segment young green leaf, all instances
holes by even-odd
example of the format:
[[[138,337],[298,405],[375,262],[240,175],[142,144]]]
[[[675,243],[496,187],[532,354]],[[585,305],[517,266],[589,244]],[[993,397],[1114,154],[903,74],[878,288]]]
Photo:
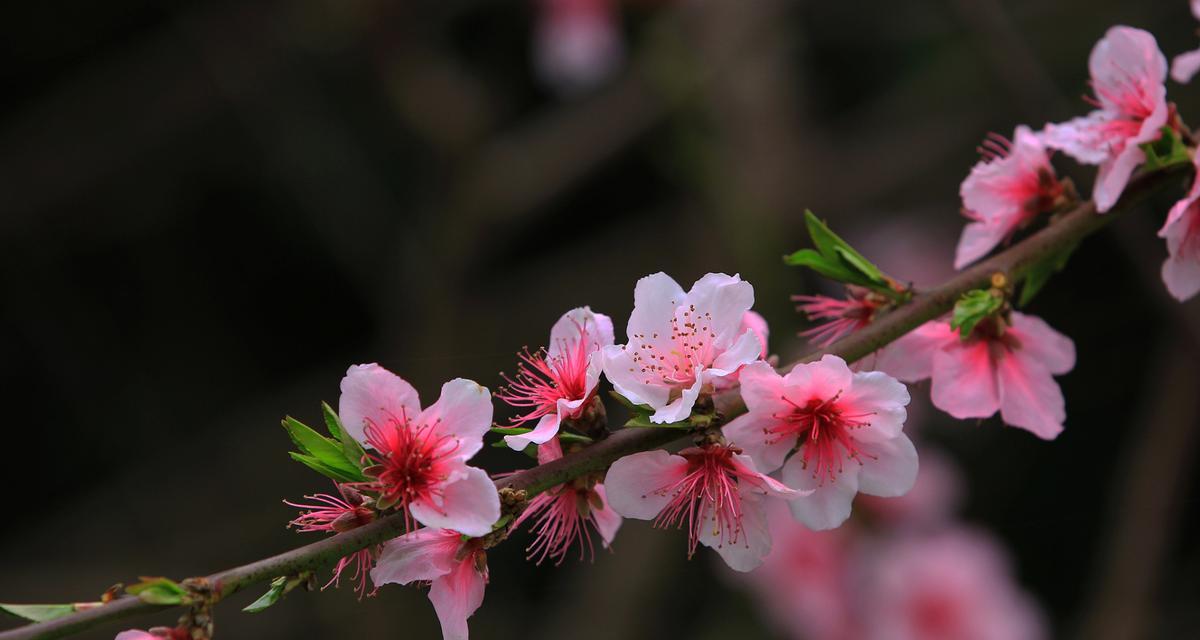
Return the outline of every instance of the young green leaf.
[[[531,432],[533,429],[522,427],[504,427],[494,426],[490,428],[491,432],[503,435],[522,435]]]
[[[345,435],[339,416],[328,403],[322,401],[322,410],[325,423],[329,432],[334,439],[341,441]]]
[[[189,593],[183,587],[171,580],[160,577],[143,577],[140,582],[125,588],[128,593],[137,597],[148,604],[165,605],[176,605],[185,603],[189,597]]]
[[[13,616],[33,622],[43,622],[53,620],[83,610],[102,606],[102,602],[93,602],[89,603],[49,604],[16,604],[0,603],[0,610]]]
[[[977,324],[1000,309],[1003,303],[1003,298],[993,295],[989,290],[977,289],[965,293],[956,303],[952,314],[951,327],[959,330],[960,336],[963,340],[967,339]]]
[[[242,609],[243,612],[252,613],[256,613],[264,610],[275,604],[283,597],[288,580],[286,576],[280,576],[271,581],[269,590],[249,605]]]
[[[336,470],[345,477],[363,479],[358,461],[350,459],[345,450],[345,443],[326,438],[292,417],[288,416],[281,422],[302,455],[315,460],[325,467]],[[308,463],[293,455],[295,459]],[[344,429],[338,432],[344,434]],[[345,481],[358,481],[353,479]]]
[[[864,284],[860,278],[852,271],[833,258],[827,257],[812,249],[801,249],[783,258],[786,265],[793,266],[807,267],[826,277],[839,282],[848,282],[858,284]]]
[[[295,452],[289,452],[289,456],[294,460],[301,463],[320,474],[325,476],[337,482],[362,482],[367,480],[366,476],[359,469],[348,470],[343,467],[334,467],[313,456]]]
[[[1179,164],[1191,163],[1187,147],[1176,132],[1170,126],[1165,126],[1161,128],[1162,135],[1158,140],[1141,144],[1142,148],[1146,157],[1145,169],[1151,171]]]
[[[1046,258],[1032,266],[1026,276],[1017,305],[1024,308],[1035,297],[1054,274],[1064,269],[1073,252],[1078,246],[1077,242],[1071,244],[1064,249]]]

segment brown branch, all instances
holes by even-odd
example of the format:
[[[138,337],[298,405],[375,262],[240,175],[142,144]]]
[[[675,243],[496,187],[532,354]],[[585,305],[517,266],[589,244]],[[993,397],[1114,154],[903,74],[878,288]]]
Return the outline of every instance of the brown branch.
[[[812,361],[829,352],[852,362],[874,352],[918,326],[949,311],[960,296],[970,290],[988,286],[993,274],[1001,271],[1014,283],[1020,281],[1035,264],[1092,234],[1140,199],[1175,182],[1180,171],[1173,169],[1141,174],[1130,183],[1117,207],[1106,215],[1097,215],[1093,203],[1087,201],[1058,218],[1055,222],[1002,252],[963,271],[941,285],[913,297],[909,303],[881,317],[872,324],[823,350],[805,356],[800,362]],[[246,587],[281,576],[322,568],[353,552],[389,540],[404,531],[403,514],[394,514],[357,529],[262,560],[208,576],[217,598],[224,598]],[[621,430],[594,445],[498,481],[497,486],[539,492],[584,474],[603,470],[615,460],[626,455],[663,446],[681,437],[685,433],[676,429],[634,428]],[[133,597],[123,597],[105,606],[0,633],[0,640],[25,640],[62,638],[104,623],[171,608],[146,604]]]

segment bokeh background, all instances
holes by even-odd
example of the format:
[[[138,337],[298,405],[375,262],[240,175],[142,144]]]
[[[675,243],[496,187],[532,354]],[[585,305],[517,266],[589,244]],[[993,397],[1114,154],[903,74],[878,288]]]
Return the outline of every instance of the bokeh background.
[[[431,401],[443,379],[464,375],[494,388],[522,345],[541,345],[559,313],[585,303],[624,323],[637,277],[662,269],[686,284],[708,271],[739,272],[756,286],[757,308],[772,324],[772,351],[791,358],[806,349],[788,294],[822,291],[822,283],[780,263],[780,255],[804,244],[802,210],[812,208],[894,274],[921,284],[946,276],[961,223],[957,190],[985,133],[1064,119],[1085,110],[1087,54],[1109,25],[1123,23],[1151,30],[1169,56],[1197,46],[1196,25],[1183,0],[926,0],[871,2],[641,0],[609,4],[613,39],[546,41],[554,12],[534,0],[342,1],[163,3],[33,2],[11,7],[0,29],[0,396],[4,405],[0,601],[92,600],[110,584],[140,575],[197,576],[313,540],[283,527],[294,512],[279,501],[330,487],[288,457],[282,414],[319,423],[319,401],[336,402],[340,377],[350,363],[377,361],[407,377]],[[1068,401],[1067,430],[1051,444],[992,420],[960,424],[933,410],[916,411],[924,437],[948,451],[967,476],[963,519],[991,531],[1010,548],[1017,580],[1043,604],[1057,637],[1179,639],[1200,625],[1200,539],[1194,442],[1200,419],[1200,307],[1169,302],[1157,275],[1165,248],[1153,235],[1176,192],[1150,201],[1087,242],[1031,308],[1078,344],[1078,367],[1060,380]],[[613,552],[588,563],[536,567],[523,561],[524,534],[490,553],[492,584],[471,625],[473,638],[775,638],[778,634],[708,552],[686,561],[682,536],[627,522]],[[225,638],[438,638],[437,620],[422,590],[390,587],[360,604],[350,589],[295,595],[260,615],[237,612],[258,593],[244,593],[218,609],[217,630]],[[1200,87],[1169,86],[1184,118],[1200,123]],[[523,455],[487,448],[480,463],[494,472],[528,464]],[[1057,165],[1088,192],[1091,172],[1060,158]],[[80,637],[111,638],[121,625]]]

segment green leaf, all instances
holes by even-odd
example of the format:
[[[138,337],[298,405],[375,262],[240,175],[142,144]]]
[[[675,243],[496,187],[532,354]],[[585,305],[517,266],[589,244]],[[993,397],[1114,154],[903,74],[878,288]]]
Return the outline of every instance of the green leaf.
[[[1064,269],[1070,257],[1078,246],[1077,242],[1033,265],[1026,275],[1017,306],[1024,307],[1035,297],[1054,274]]]
[[[682,429],[690,429],[694,427],[690,420],[686,420],[670,423],[654,423],[650,421],[649,414],[644,414],[638,413],[624,424],[625,427],[642,428],[659,428]]]
[[[557,436],[560,440],[568,442],[579,442],[587,444],[594,442],[594,440],[590,437],[578,434],[567,432],[560,430]]]
[[[34,622],[43,622],[53,620],[83,610],[102,606],[102,602],[94,602],[90,603],[50,604],[14,604],[0,603],[0,610],[13,616]]]
[[[491,432],[503,435],[522,435],[533,431],[529,428],[519,427],[504,427],[494,426],[490,428]]]
[[[951,321],[951,327],[958,330],[962,339],[967,339],[977,324],[1000,309],[1003,303],[1003,298],[992,294],[989,290],[977,289],[965,293],[955,304]]]
[[[784,257],[785,265],[807,267],[826,277],[839,282],[848,282],[858,284],[868,284],[849,269],[838,262],[811,249],[802,249]]]
[[[243,612],[252,613],[256,613],[264,610],[277,603],[284,595],[288,580],[286,576],[280,576],[271,581],[269,590],[249,605],[242,609]]]
[[[300,454],[292,454],[293,458],[306,464],[315,469],[307,460],[314,460],[320,463],[322,467],[335,470],[348,481],[360,481],[365,480],[357,461],[349,458],[345,450],[345,443],[326,438],[292,417],[288,416],[281,422],[292,440],[300,450]],[[323,471],[318,471],[326,475],[331,475]]]
[[[810,235],[819,252],[828,259],[839,261],[859,274],[870,283],[883,286],[887,285],[885,277],[879,269],[835,233],[809,210],[805,210],[806,222]]]
[[[623,396],[615,390],[609,390],[609,395],[622,405],[631,411],[654,411],[651,407],[644,405],[636,404]]]
[[[1163,126],[1161,130],[1162,134],[1158,140],[1140,145],[1146,156],[1145,168],[1150,171],[1172,166],[1191,162],[1187,147],[1176,132],[1170,126]]]
[[[165,605],[176,605],[184,603],[189,597],[188,592],[178,584],[168,579],[160,577],[147,578],[143,577],[140,582],[125,588],[128,593],[137,597],[148,604]]]
[[[334,439],[341,441],[345,436],[345,431],[337,414],[327,402],[322,402],[322,410],[325,423],[329,432]]]
[[[359,470],[348,471],[344,468],[333,467],[325,463],[321,460],[313,456],[295,452],[289,452],[289,456],[294,460],[307,466],[314,471],[331,479],[337,482],[362,482],[367,480],[366,476]]]

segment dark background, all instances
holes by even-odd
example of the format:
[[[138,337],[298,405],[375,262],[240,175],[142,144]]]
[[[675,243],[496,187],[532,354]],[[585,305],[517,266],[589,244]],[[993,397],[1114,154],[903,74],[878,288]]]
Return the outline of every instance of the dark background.
[[[1109,25],[1123,23],[1150,29],[1169,57],[1200,44],[1185,1],[914,0],[910,2],[634,2],[620,6],[627,62],[596,90],[563,97],[540,82],[530,61],[536,6],[530,2],[326,0],[268,3],[159,3],[118,1],[22,3],[0,23],[0,396],[4,405],[0,601],[92,600],[110,584],[140,575],[197,576],[316,540],[283,528],[294,512],[279,501],[331,487],[286,456],[289,443],[276,421],[286,412],[319,423],[319,401],[336,402],[340,377],[351,363],[378,361],[412,381],[430,403],[442,381],[461,374],[493,388],[521,345],[541,345],[558,314],[582,303],[614,316],[621,336],[637,277],[663,269],[686,285],[706,271],[739,272],[755,285],[759,309],[772,324],[772,350],[790,357],[804,349],[788,296],[822,286],[778,259],[803,243],[801,211],[811,207],[896,275],[930,284],[947,273],[960,224],[958,190],[984,133],[1060,120],[1085,111],[1087,54]],[[1078,367],[1061,381],[1068,403],[1067,432],[1051,444],[988,419],[978,426],[926,410],[923,426],[969,473],[965,520],[994,530],[1012,548],[1020,580],[1047,608],[1058,636],[1177,638],[1200,624],[1200,526],[1195,507],[1194,433],[1200,424],[1200,307],[1169,302],[1157,274],[1166,249],[1153,235],[1176,192],[1148,202],[1086,243],[1031,308],[1078,344]],[[491,553],[492,579],[484,606],[470,621],[473,638],[771,638],[747,597],[725,580],[707,553],[687,563],[681,537],[627,522],[615,549],[591,564],[535,567],[522,562],[523,534]],[[258,593],[245,593],[217,610],[222,637],[437,637],[437,621],[423,591],[390,586],[360,605],[346,587],[296,596],[259,615],[236,611]],[[1200,123],[1200,88],[1171,86],[1184,118]],[[488,448],[479,463],[495,472],[527,463],[522,456]],[[1059,157],[1056,164],[1089,192],[1091,172]],[[108,639],[125,624],[86,636]]]

